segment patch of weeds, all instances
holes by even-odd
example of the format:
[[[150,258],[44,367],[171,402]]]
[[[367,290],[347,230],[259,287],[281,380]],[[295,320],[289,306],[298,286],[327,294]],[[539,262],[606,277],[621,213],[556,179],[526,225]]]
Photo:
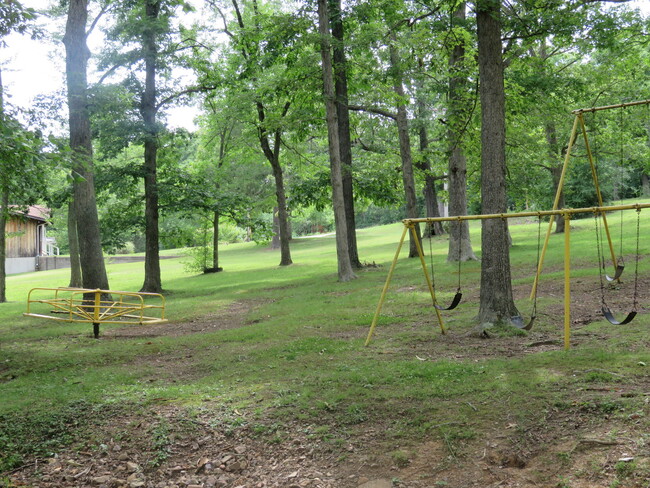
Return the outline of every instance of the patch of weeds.
[[[494,336],[499,338],[518,337],[525,337],[528,335],[527,331],[518,328],[512,325],[500,322],[488,329],[489,333]]]
[[[338,406],[337,401],[329,402],[324,401],[320,401],[316,404],[317,408],[328,412],[332,412],[336,410]]]
[[[206,421],[210,427],[217,429],[222,430],[227,437],[231,437],[237,429],[247,424],[247,421],[242,416],[238,415],[233,411],[229,409],[224,409],[223,411],[217,412]]]
[[[268,443],[278,445],[283,443],[285,439],[284,438],[282,435],[278,434],[276,434],[268,440]]]
[[[0,486],[3,487],[8,488],[12,488],[15,486],[12,481],[8,478],[1,476],[0,477]]]
[[[583,381],[587,383],[604,383],[621,382],[623,378],[616,377],[610,373],[602,371],[591,371],[584,375]]]
[[[620,411],[624,411],[624,405],[620,402],[608,400],[604,400],[602,401],[586,401],[578,403],[578,407],[581,411],[589,413],[600,414],[611,414]]]
[[[557,458],[562,465],[565,466],[569,465],[571,461],[571,453],[569,452],[559,452],[556,454]]]
[[[251,427],[253,434],[259,436],[269,435],[276,434],[281,428],[280,424],[274,423],[272,424],[256,424]]]
[[[74,402],[58,410],[19,412],[4,414],[0,414],[0,472],[8,471],[21,465],[29,457],[50,457],[61,448],[72,443],[78,434],[84,429],[91,419],[105,417],[106,413],[102,411],[102,407],[83,402]]]
[[[349,425],[353,425],[361,423],[367,420],[368,416],[362,406],[358,404],[352,404],[347,407],[344,416],[343,423]]]
[[[476,432],[469,428],[448,428],[446,429],[440,429],[445,446],[450,456],[456,459],[460,454],[460,446],[466,443],[463,441],[473,440],[476,436]]]
[[[318,438],[322,440],[330,440],[332,436],[330,431],[330,427],[327,425],[322,425],[314,428],[312,432],[311,436],[314,437]]]
[[[407,467],[410,463],[410,457],[411,457],[410,453],[404,450],[396,450],[390,453],[390,457],[392,461],[397,467],[402,468]]]
[[[633,461],[619,461],[614,465],[614,469],[616,473],[616,475],[619,480],[623,480],[633,475],[637,467],[636,463]]]
[[[559,410],[568,410],[573,406],[572,403],[566,401],[560,400],[553,403],[553,407]]]
[[[170,427],[168,421],[162,417],[159,422],[150,429],[150,433],[152,445],[152,458],[149,462],[149,465],[154,468],[159,466],[169,458],[171,451]]]
[[[561,477],[560,477],[558,482],[555,486],[555,488],[571,488],[571,486],[569,480],[565,478]]]
[[[346,444],[346,439],[342,438],[334,438],[336,439],[332,439],[331,444],[335,446],[340,448]]]

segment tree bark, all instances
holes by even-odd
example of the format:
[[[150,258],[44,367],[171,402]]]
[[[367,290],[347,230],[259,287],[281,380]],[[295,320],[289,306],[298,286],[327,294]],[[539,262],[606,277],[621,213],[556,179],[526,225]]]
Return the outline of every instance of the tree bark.
[[[159,252],[159,214],[158,201],[157,168],[158,132],[156,124],[156,100],[157,96],[156,77],[158,51],[154,29],[144,28],[142,39],[145,67],[145,87],[141,103],[141,111],[145,128],[144,153],[145,228],[145,247],[144,282],[140,291],[158,293],[162,292]],[[160,1],[146,0],[145,14],[147,22],[153,22],[157,20],[160,9]]]
[[[6,262],[6,226],[8,218],[9,198],[9,191],[6,184],[3,186],[0,198],[0,303],[4,303],[7,301],[6,296],[6,268],[5,270]],[[0,97],[1,95],[1,87],[0,89]]]
[[[261,102],[257,102],[258,118],[259,122],[258,131],[258,137],[263,151],[272,168],[276,191],[277,212],[280,242],[280,247],[281,257],[280,266],[287,266],[292,264],[290,248],[290,240],[291,236],[290,231],[283,172],[280,162],[281,130],[277,129],[274,134],[274,145],[271,149],[267,131],[265,127],[265,114],[264,107]],[[282,116],[285,116],[289,108],[288,102],[284,108]]]
[[[417,85],[416,102],[420,157],[416,163],[416,167],[424,174],[425,181],[423,189],[423,193],[425,202],[426,216],[431,218],[440,217],[439,207],[436,188],[436,182],[437,178],[432,174],[430,161],[427,153],[429,145],[428,133],[426,122],[426,105],[423,96],[423,88],[419,82]],[[444,234],[444,230],[441,222],[434,222],[426,225],[424,235],[427,237]]]
[[[219,212],[215,211],[213,215],[213,259],[212,263],[215,270],[219,268]]]
[[[77,176],[74,183],[74,211],[77,223],[77,231],[79,243],[79,252],[82,271],[83,288],[108,289],[109,285],[102,252],[94,184],[93,156],[87,94],[87,64],[89,52],[86,42],[87,0],[69,0],[65,37],[63,41],[66,48],[66,75],[68,94],[70,145],[72,151],[73,171]]]
[[[454,45],[450,54],[449,63],[450,73],[448,99],[448,128],[447,135],[449,147],[448,174],[449,216],[462,216],[467,214],[467,168],[463,145],[464,128],[470,115],[467,105],[466,94],[468,90],[468,81],[465,72],[465,61],[466,51],[464,41],[460,41]],[[468,221],[450,222],[450,234],[447,261],[451,262],[458,261],[477,260],[472,248]],[[461,3],[453,14],[453,19],[455,23],[463,22],[466,17],[466,3]]]
[[[507,212],[506,189],[505,131],[505,101],[500,19],[500,0],[479,0],[477,4],[477,27],[481,109],[482,113],[481,128],[481,156],[482,176],[481,180],[482,214],[503,213]],[[506,219],[486,219],[482,221],[482,255],[479,322],[482,329],[496,323],[511,323],[511,318],[519,315],[513,299]]]
[[[8,183],[5,179],[9,175],[2,174],[0,177],[1,190],[0,199],[0,303],[6,303],[6,226],[8,218],[9,198],[9,187]],[[2,73],[0,68],[0,118],[4,118],[4,90],[2,80]]]
[[[288,214],[283,172],[278,158],[274,157],[271,162],[272,171],[274,178],[276,190],[276,197],[278,214],[278,222],[280,238],[280,251],[281,257],[280,266],[287,266],[292,264],[292,259],[290,249],[290,241],[291,235],[289,225],[289,218]]]
[[[325,103],[328,134],[328,141],[330,164],[330,171],[332,190],[332,200],[335,219],[338,277],[339,281],[345,282],[356,278],[349,255],[345,207],[343,191],[338,121],[334,89],[333,66],[331,52],[328,5],[327,0],[318,0],[318,14],[319,32],[321,39],[321,48],[323,88]]]
[[[344,48],[344,29],[341,10],[341,0],[329,0],[329,11],[332,34],[334,40],[333,47],[334,84],[337,113],[341,163],[342,180],[348,242],[348,249],[352,266],[358,269],[362,267],[358,253],[356,233],[353,185],[352,160],[349,111],[348,104],[347,63]]]
[[[648,174],[644,173],[641,175],[642,191],[642,195],[645,197],[650,196],[650,177]]]
[[[390,65],[393,81],[393,87],[397,97],[397,116],[396,120],[398,132],[399,144],[402,167],[402,177],[405,195],[407,218],[418,218],[417,202],[413,169],[412,156],[410,142],[408,119],[406,108],[408,98],[406,97],[403,86],[403,75],[401,67],[401,62],[397,46],[397,38],[393,31],[390,35],[389,49],[390,59]],[[417,246],[412,234],[409,234],[410,241],[409,252],[409,257],[418,257]],[[415,225],[415,229],[418,240],[421,240],[421,233],[419,225]]]
[[[270,246],[272,250],[280,249],[280,230],[278,212],[278,207],[274,205],[272,212],[272,233],[273,233]]]
[[[67,223],[68,239],[70,255],[70,263],[71,267],[69,287],[73,287],[78,288],[83,286],[82,273],[79,251],[79,243],[77,231],[77,222],[74,207],[74,200],[71,200],[68,205],[68,214]]]

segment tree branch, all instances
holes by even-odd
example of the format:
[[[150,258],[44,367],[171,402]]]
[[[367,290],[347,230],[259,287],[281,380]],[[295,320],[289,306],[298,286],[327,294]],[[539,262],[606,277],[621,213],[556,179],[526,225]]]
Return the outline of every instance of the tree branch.
[[[156,111],[157,111],[165,105],[185,95],[196,93],[201,93],[213,90],[217,87],[214,86],[197,86],[193,87],[190,87],[186,89],[179,92],[173,94],[161,100],[155,107]]]
[[[222,11],[218,6],[213,4],[214,8],[215,8],[222,19],[224,25],[223,32],[227,35],[232,39],[234,39],[234,34],[228,30],[227,25],[227,21],[225,15]]]
[[[91,24],[91,25],[86,33],[86,38],[90,35],[98,23],[100,19],[110,8],[109,4],[103,6],[102,7],[100,11]]]
[[[356,105],[348,105],[348,109],[354,111],[359,111],[371,113],[379,115],[396,120],[397,118],[397,114],[377,107],[371,107]]]

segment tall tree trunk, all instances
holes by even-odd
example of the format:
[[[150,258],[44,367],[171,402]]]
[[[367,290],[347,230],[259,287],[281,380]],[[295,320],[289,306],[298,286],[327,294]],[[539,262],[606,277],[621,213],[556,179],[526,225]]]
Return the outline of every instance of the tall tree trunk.
[[[506,191],[505,123],[505,101],[500,18],[500,0],[478,0],[477,5],[477,28],[481,110],[482,114],[481,129],[481,156],[482,176],[481,180],[482,214],[503,213],[507,212]],[[484,219],[482,223],[482,255],[479,321],[482,327],[496,323],[510,323],[512,317],[519,315],[513,299],[506,219]]]
[[[272,236],[270,248],[274,250],[280,249],[280,229],[278,213],[278,209],[277,205],[273,207],[272,216],[272,231],[273,235]]]
[[[274,134],[274,145],[271,149],[267,130],[265,126],[265,109],[261,102],[257,102],[258,118],[259,122],[258,131],[258,137],[263,151],[272,168],[275,183],[276,193],[277,212],[280,242],[281,259],[280,266],[292,265],[292,260],[290,250],[290,241],[291,237],[285,192],[283,171],[280,162],[281,132],[278,128]],[[289,103],[287,103],[283,109],[282,118],[286,115],[289,109]]]
[[[74,187],[74,211],[77,222],[77,231],[82,272],[83,288],[108,289],[109,285],[102,252],[94,184],[93,156],[87,94],[87,64],[89,52],[86,42],[87,0],[70,0],[68,6],[68,15],[65,35],[63,41],[66,48],[66,75],[68,94],[70,145],[72,150],[73,172],[82,178],[75,178]]]
[[[0,176],[0,186],[1,190],[0,197],[0,303],[6,303],[6,226],[8,218],[9,198],[9,188],[6,173]],[[2,80],[2,73],[0,68],[0,119],[4,119],[4,90]]]
[[[436,188],[436,182],[437,178],[432,174],[430,161],[427,153],[429,146],[429,138],[428,140],[426,105],[423,94],[423,88],[418,81],[416,97],[417,119],[420,155],[416,163],[416,167],[424,174],[425,180],[423,191],[426,211],[426,217],[433,218],[440,217],[439,207]],[[427,237],[444,234],[444,230],[441,222],[434,222],[426,225],[424,235]],[[422,67],[422,62],[420,59],[420,67]]]
[[[290,240],[291,236],[290,232],[285,189],[284,184],[283,172],[278,158],[274,157],[271,162],[272,171],[274,178],[276,190],[277,211],[280,240],[280,246],[281,260],[279,265],[282,266],[292,265],[292,261],[290,249]]]
[[[159,254],[159,214],[158,201],[157,168],[158,132],[156,124],[157,100],[156,78],[158,50],[156,43],[155,30],[151,28],[145,28],[143,35],[143,46],[145,66],[145,88],[141,103],[141,112],[145,126],[144,157],[145,224],[145,274],[143,286],[140,291],[158,293],[162,292],[161,276]],[[153,23],[157,20],[160,8],[160,1],[146,0],[146,15],[147,21]]]
[[[212,257],[213,271],[220,271],[222,268],[219,267],[219,229],[220,215],[218,211],[215,211],[213,215],[213,255]]]
[[[447,135],[449,148],[448,172],[449,216],[460,216],[467,215],[467,173],[466,160],[463,148],[464,131],[470,114],[467,101],[468,83],[465,66],[465,59],[466,53],[464,40],[460,39],[453,47],[450,54],[449,63],[450,76],[449,81],[448,104],[448,127]],[[473,251],[470,238],[468,221],[456,221],[450,223],[450,235],[447,259],[448,262],[473,260],[477,259]],[[453,20],[455,24],[464,22],[466,17],[466,5],[463,1],[453,13]]]
[[[401,61],[397,46],[397,39],[395,33],[391,31],[389,45],[390,61],[390,65],[393,81],[393,87],[397,97],[397,116],[396,118],[398,133],[400,153],[402,165],[402,176],[405,195],[406,209],[407,218],[418,218],[417,199],[416,197],[412,158],[410,143],[408,119],[406,108],[408,98],[406,97],[403,86],[403,76],[401,66]],[[418,255],[416,243],[411,233],[410,238],[409,257],[417,257]],[[420,226],[416,224],[415,228],[417,239],[420,240],[421,236]]]
[[[328,7],[327,0],[318,0],[318,14],[319,32],[321,39],[321,50],[323,85],[323,91],[325,102],[331,175],[332,199],[335,220],[338,275],[339,281],[345,282],[356,278],[350,259],[348,244],[345,206],[343,192],[338,121],[334,89],[333,66],[332,62]]]
[[[641,176],[642,192],[642,196],[646,197],[650,196],[650,177],[647,173],[643,173]]]
[[[348,248],[351,263],[354,268],[362,268],[358,253],[356,234],[354,199],[353,187],[352,158],[348,101],[347,65],[344,47],[344,29],[341,10],[341,0],[329,0],[329,11],[333,40],[333,55],[334,83],[337,113],[344,203],[345,207]]]
[[[68,205],[68,214],[67,223],[68,239],[70,254],[70,270],[71,268],[69,287],[73,287],[77,288],[83,286],[82,273],[79,251],[79,243],[77,231],[77,220],[75,214],[75,208],[74,201],[72,198]]]
[[[3,183],[0,199],[0,303],[6,303],[6,243],[6,226],[8,218],[9,198],[9,191],[7,185]],[[0,97],[1,95],[1,87],[0,89]]]

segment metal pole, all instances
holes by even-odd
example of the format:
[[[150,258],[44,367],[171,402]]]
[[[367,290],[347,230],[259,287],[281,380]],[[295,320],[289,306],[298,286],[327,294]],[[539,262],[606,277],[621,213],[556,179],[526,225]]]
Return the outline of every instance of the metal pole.
[[[599,206],[579,208],[567,208],[554,210],[491,214],[485,214],[461,216],[421,218],[403,219],[402,222],[406,227],[412,223],[445,222],[447,221],[468,220],[503,219],[525,217],[532,217],[557,215],[570,215],[582,213],[596,213],[609,212],[621,210],[634,210],[650,208],[650,203],[635,203],[630,204],[607,206]]]
[[[99,336],[99,318],[100,310],[101,294],[101,290],[97,289],[95,292],[94,306],[93,315],[93,327],[94,337],[97,339]]]
[[[430,293],[432,300],[433,307],[437,316],[438,321],[442,334],[445,334],[445,329],[443,323],[442,317],[439,310],[436,306],[437,302],[434,289],[427,269],[425,260],[420,241],[417,236],[414,226],[409,226],[413,239],[414,239],[422,267],[427,283]]]
[[[581,113],[588,112],[593,112],[605,110],[615,109],[641,105],[650,105],[650,99],[613,105],[581,109],[576,110],[572,111],[572,114],[577,115]]]
[[[400,241],[388,274],[388,276],[384,285],[378,305],[366,340],[364,346],[368,346],[374,332],[386,295],[400,253],[408,228],[407,226],[404,226]]]
[[[596,191],[599,206],[602,207],[603,203],[602,195],[600,190],[598,177],[595,164],[594,165],[593,157],[589,143],[582,113],[576,115],[580,120],[584,140],[589,163],[591,168],[592,176]],[[601,213],[603,221],[603,224],[609,247],[613,266],[616,267],[616,257],[605,213]]]
[[[560,178],[553,205],[553,210],[557,210],[563,189],[566,173],[569,163],[573,146],[577,135],[578,118],[576,115],[573,125],[566,153]],[[555,217],[555,215],[550,215],[549,224],[547,229],[534,280],[530,297],[531,301],[537,292],[538,284],[550,238]]]
[[[564,349],[567,350],[570,348],[570,324],[571,320],[570,305],[571,301],[570,294],[570,217],[569,213],[564,215],[565,222],[564,269]]]

